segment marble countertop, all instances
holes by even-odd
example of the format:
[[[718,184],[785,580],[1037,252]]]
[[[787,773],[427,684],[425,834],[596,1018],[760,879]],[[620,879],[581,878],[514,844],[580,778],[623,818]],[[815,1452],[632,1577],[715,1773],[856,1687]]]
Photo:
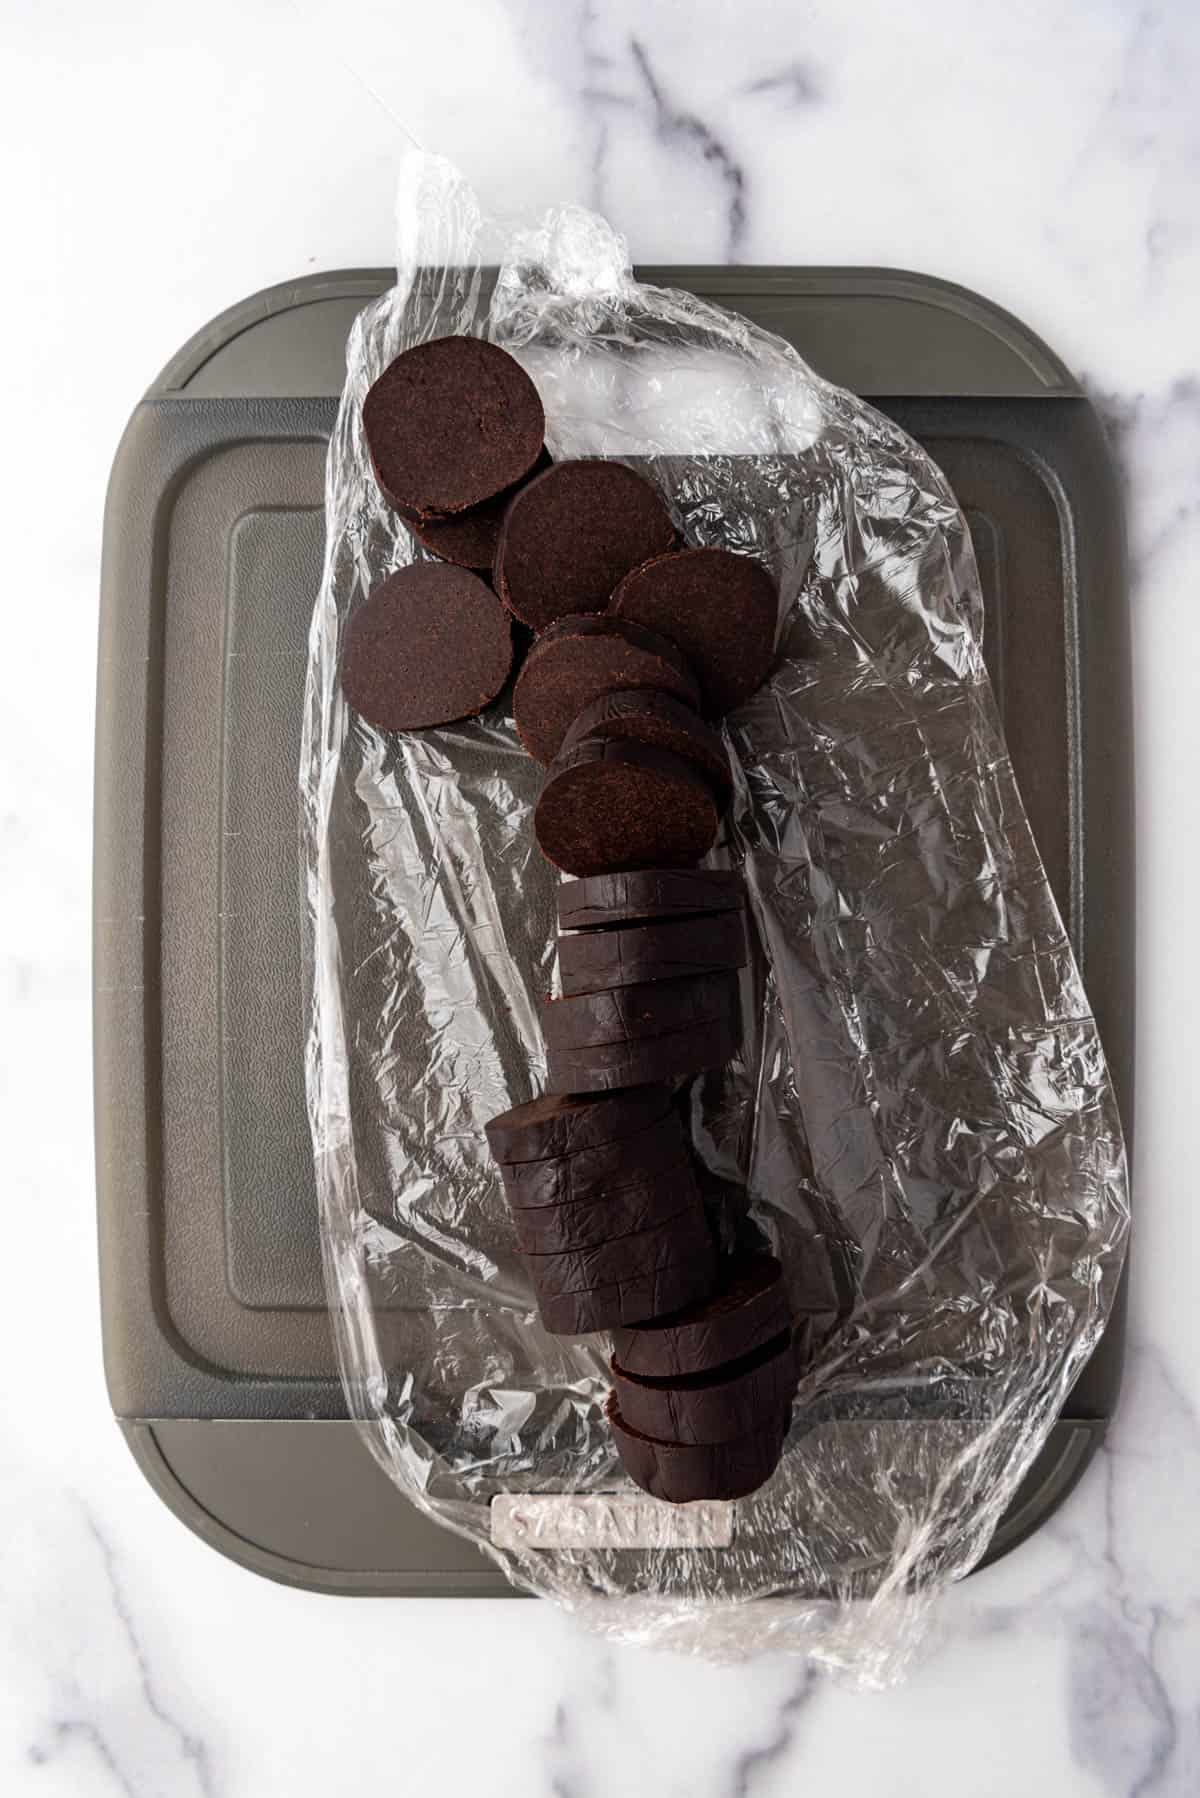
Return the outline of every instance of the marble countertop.
[[[1196,832],[1181,837],[1200,760],[1200,364],[1200,13],[1191,0],[1023,0],[1004,8],[834,0],[453,0],[439,8],[392,0],[209,1],[202,9],[73,3],[8,8],[0,96],[8,265],[4,282],[7,728],[0,764],[0,1040],[7,1239],[0,1439],[0,1788],[6,1793],[246,1796],[350,1790],[363,1783],[445,1794],[760,1798],[808,1788],[903,1796],[1200,1792],[1200,1388],[1191,1031],[1200,1007],[1195,942]],[[606,209],[643,260],[897,265],[976,287],[1029,322],[1084,378],[1110,424],[1127,485],[1133,563],[1139,828],[1137,1228],[1126,1388],[1108,1446],[1056,1518],[1019,1551],[948,1595],[928,1654],[902,1690],[856,1696],[785,1660],[726,1670],[598,1643],[544,1604],[335,1600],[271,1586],[221,1559],[168,1515],[133,1465],[111,1421],[99,1357],[90,1102],[90,815],[97,575],[105,478],[123,422],[145,383],[195,327],[245,293],[306,272],[389,260],[394,159],[405,130],[457,160],[493,207],[523,213],[564,197]]]

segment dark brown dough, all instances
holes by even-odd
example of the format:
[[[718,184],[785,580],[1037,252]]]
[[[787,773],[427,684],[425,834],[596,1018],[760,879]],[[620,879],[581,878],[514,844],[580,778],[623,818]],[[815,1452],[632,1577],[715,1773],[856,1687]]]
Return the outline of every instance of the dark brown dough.
[[[643,983],[744,968],[749,954],[742,912],[734,910],[702,916],[671,919],[605,930],[584,931],[560,936],[557,945],[560,976],[565,996]]]
[[[675,1081],[724,1064],[736,1054],[741,1040],[740,1021],[704,1024],[631,1043],[617,1043],[551,1052],[548,1058],[548,1082],[551,1090],[567,1093],[608,1091],[641,1085],[650,1081]]]
[[[397,508],[412,534],[427,548],[444,561],[490,575],[505,514],[515,494],[522,488],[520,482],[516,488],[507,489],[497,496],[453,517],[423,520],[420,515]],[[533,476],[551,466],[550,457],[543,451],[534,467]]]
[[[769,1479],[779,1464],[787,1426],[786,1418],[771,1419],[751,1434],[715,1444],[695,1445],[653,1438],[631,1428],[621,1415],[614,1397],[609,1397],[607,1415],[621,1462],[633,1482],[653,1496],[670,1502],[683,1503],[706,1499],[735,1499],[749,1495]]]
[[[611,691],[650,688],[666,691],[693,707],[699,703],[699,687],[681,652],[659,634],[627,621],[589,615],[572,615],[560,618],[541,635],[529,653],[514,693],[514,716],[518,733],[527,751],[543,765],[549,764],[562,746],[567,731],[585,706]]]
[[[566,1095],[546,1094],[497,1116],[484,1127],[494,1159],[509,1168],[531,1162],[549,1162],[614,1146],[674,1117],[670,1088],[649,1083],[640,1088],[617,1094]]]
[[[728,970],[671,981],[643,983],[552,999],[542,1006],[541,1025],[549,1053],[613,1044],[627,1044],[698,1026],[711,1026],[732,1021],[738,1010],[738,985],[736,973]]]
[[[517,617],[538,632],[565,614],[604,611],[617,584],[631,569],[671,548],[676,540],[672,521],[657,491],[633,470],[615,461],[583,459],[562,462],[529,484],[507,511],[495,561],[496,590]]]
[[[666,1119],[672,1112],[672,1095],[665,1086],[647,1085],[639,1090],[611,1095],[573,1096],[544,1094],[494,1117],[484,1127],[493,1158],[502,1163],[521,1163],[574,1155],[624,1140]]]
[[[632,922],[701,914],[741,908],[745,901],[745,886],[741,873],[704,869],[647,868],[573,880],[560,885],[558,896],[559,926],[565,930],[605,929]]]
[[[711,1242],[707,1221],[702,1206],[692,1205],[648,1229],[610,1238],[590,1246],[551,1252],[523,1253],[522,1260],[539,1296],[582,1291],[656,1272],[673,1264],[697,1259]]]
[[[778,595],[773,579],[761,562],[720,549],[687,549],[663,556],[629,573],[613,596],[610,609],[613,616],[635,620],[664,634],[687,656],[701,681],[705,711],[718,716],[743,703],[762,684],[772,663],[778,616]]]
[[[711,1245],[693,1259],[675,1262],[661,1270],[644,1272],[631,1278],[579,1292],[538,1295],[542,1325],[549,1333],[564,1335],[585,1334],[629,1325],[703,1298],[711,1290],[717,1267],[716,1251]]]
[[[693,1444],[721,1442],[750,1434],[789,1411],[798,1380],[798,1361],[792,1337],[784,1334],[742,1360],[699,1375],[682,1376],[673,1381],[652,1381],[630,1374],[613,1359],[611,1365],[617,1406],[627,1425],[648,1436]]]
[[[349,617],[341,660],[341,686],[347,702],[369,722],[385,730],[407,730],[442,724],[478,714],[497,697],[508,679],[513,659],[512,627],[507,613],[487,586],[472,573],[446,565],[422,563],[408,567],[385,579]]]
[[[592,1248],[627,1237],[643,1237],[661,1227],[673,1227],[676,1220],[688,1220],[688,1229],[699,1229],[705,1216],[694,1180],[688,1185],[690,1167],[685,1162],[673,1177],[669,1172],[658,1178],[648,1178],[589,1200],[531,1208],[515,1208],[510,1212],[518,1248],[526,1255],[548,1255]]]
[[[564,751],[587,739],[612,739],[641,742],[670,752],[693,764],[710,784],[720,807],[728,805],[732,785],[728,756],[720,735],[689,707],[667,693],[644,689],[616,691],[605,695],[584,708],[568,730],[563,742]]]
[[[688,1146],[678,1114],[673,1108],[660,1121],[614,1142],[556,1157],[500,1165],[506,1197],[511,1208],[541,1207],[595,1198],[666,1170],[676,1170],[681,1163],[691,1169],[687,1157]]]
[[[699,861],[715,843],[721,819],[710,784],[687,762],[667,751],[631,742],[587,739],[563,751],[552,762],[534,813],[534,830],[541,852],[555,867],[582,876],[635,867],[648,861],[686,865]]]
[[[764,1251],[741,1255],[726,1263],[720,1284],[711,1296],[673,1316],[662,1316],[644,1328],[619,1331],[613,1338],[613,1357],[627,1373],[647,1378],[672,1379],[708,1371],[750,1355],[791,1327],[790,1308],[779,1261]]]
[[[363,430],[381,491],[399,509],[424,519],[461,513],[511,488],[530,472],[542,451],[545,419],[535,384],[507,352],[478,338],[454,336],[416,345],[396,358],[370,388],[363,405]]]

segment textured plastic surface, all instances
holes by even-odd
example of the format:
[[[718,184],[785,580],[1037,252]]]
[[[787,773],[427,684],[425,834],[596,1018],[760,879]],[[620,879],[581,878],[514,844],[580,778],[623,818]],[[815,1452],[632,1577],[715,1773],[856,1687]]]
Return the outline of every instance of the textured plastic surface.
[[[106,518],[96,793],[96,1048],[98,1168],[106,1363],[115,1410],[132,1420],[126,1434],[159,1493],[203,1537],[248,1567],[320,1590],[405,1593],[513,1592],[471,1544],[426,1521],[373,1465],[349,1423],[299,1421],[344,1416],[324,1310],[310,1148],[304,1112],[292,770],[303,682],[307,595],[321,579],[324,453],[352,320],[392,279],[377,270],[313,276],[243,301],[184,346],[133,418],[116,462]],[[985,650],[1026,805],[1086,975],[1129,1129],[1132,1100],[1133,994],[1128,652],[1117,491],[1096,418],[1054,355],[986,301],[922,277],[880,270],[667,269],[641,271],[649,282],[690,288],[780,330],[831,378],[875,394],[946,470],[972,525],[986,608]],[[1037,1526],[1078,1477],[1115,1403],[1121,1365],[1121,1318],[1114,1317],[1058,1425],[988,1551],[993,1559]],[[254,782],[265,786],[254,825],[281,853],[273,878],[254,843],[225,870],[221,902],[261,931],[260,953],[241,958],[236,983],[222,981],[224,930],[206,884],[159,880],[164,863],[219,855],[223,816],[252,804]],[[171,540],[177,504],[186,501],[214,542],[262,549],[233,582],[215,571],[198,582]],[[164,980],[203,1018],[224,1018],[208,1056],[188,1054],[187,1009],[164,996]],[[203,476],[236,444],[255,474],[245,496]],[[165,764],[192,769],[188,796],[164,832],[160,797]],[[190,1315],[214,1316],[202,1352],[189,1338],[183,1289],[193,1260]],[[162,1135],[164,1082],[172,1118],[193,1118],[189,1136]],[[203,631],[167,631],[188,610],[203,615]],[[258,1304],[230,1303],[229,1273]],[[268,1138],[256,1129],[255,1113],[273,1118]],[[265,1030],[273,1053],[254,1053]],[[254,520],[237,524],[247,497]]]
[[[741,1056],[692,1096],[696,1143],[713,1172],[745,1183],[725,1228],[765,1232],[798,1293],[823,1288],[837,1324],[802,1384],[781,1473],[739,1508],[735,1546],[723,1552],[494,1551],[517,1581],[577,1607],[605,1629],[724,1655],[790,1643],[875,1681],[899,1670],[929,1597],[977,1561],[1105,1322],[1122,1261],[1128,1202],[1120,1124],[1095,1025],[1014,784],[979,648],[981,609],[967,529],[937,468],[884,418],[816,377],[779,341],[681,294],[636,288],[603,221],[564,211],[513,243],[485,314],[472,268],[481,240],[473,197],[444,165],[416,158],[402,194],[398,287],[355,327],[326,489],[330,544],[312,635],[301,784],[314,968],[309,1088],[327,1272],[347,1394],[373,1452],[425,1509],[487,1544],[487,1502],[500,1491],[603,1491],[615,1478],[594,1346],[550,1343],[531,1313],[481,1134],[486,1116],[536,1087],[543,1056],[530,996],[548,976],[550,889],[527,838],[536,781],[502,709],[474,725],[390,741],[346,713],[335,678],[344,620],[375,580],[415,552],[371,480],[360,428],[362,396],[399,348],[455,330],[483,330],[517,353],[540,386],[553,454],[617,454],[655,476],[687,541],[752,549],[771,564],[782,598],[780,660],[765,686],[728,725],[739,774],[726,854],[745,868],[760,953]],[[403,1358],[391,1360],[378,1326],[397,1299],[410,1308]]]

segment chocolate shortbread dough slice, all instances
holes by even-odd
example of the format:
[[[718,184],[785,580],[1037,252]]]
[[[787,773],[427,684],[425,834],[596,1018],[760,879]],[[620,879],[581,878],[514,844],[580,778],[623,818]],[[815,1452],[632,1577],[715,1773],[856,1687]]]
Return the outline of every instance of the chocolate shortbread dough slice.
[[[364,719],[382,729],[400,731],[438,725],[478,714],[497,697],[509,678],[513,657],[512,623],[487,585],[470,572],[446,565],[422,563],[410,566],[385,579],[349,617],[341,659],[340,678],[344,697]]]
[[[558,921],[563,930],[601,930],[633,922],[695,915],[743,908],[745,901],[745,883],[740,873],[721,870],[648,867],[577,879],[563,883],[558,892]]]
[[[543,451],[545,417],[538,391],[518,362],[501,348],[476,337],[451,336],[416,345],[397,357],[370,388],[363,405],[363,432],[381,491],[400,510],[425,520],[460,514],[509,489],[530,472]]]
[[[567,732],[585,706],[611,691],[649,688],[664,691],[694,707],[699,703],[699,685],[681,653],[661,635],[636,624],[600,616],[574,615],[559,619],[539,636],[528,656],[514,692],[514,719],[522,744],[535,759],[547,766],[560,750]]]
[[[661,633],[678,646],[693,667],[702,685],[705,712],[718,716],[743,703],[764,682],[772,661],[778,618],[778,595],[774,580],[763,565],[752,558],[716,548],[687,549],[660,557],[629,573],[614,595],[610,610],[614,616],[634,620]]]
[[[495,585],[504,602],[521,621],[539,632],[567,613],[603,612],[620,580],[635,566],[670,549],[676,541],[673,523],[656,489],[631,469],[616,461],[584,459],[562,462],[528,484],[506,512],[495,561]]]
[[[716,842],[721,817],[711,788],[692,765],[669,752],[630,742],[587,739],[560,753],[552,763],[534,812],[534,834],[545,858],[565,872],[581,876],[640,866],[649,861],[686,865],[699,861]]]

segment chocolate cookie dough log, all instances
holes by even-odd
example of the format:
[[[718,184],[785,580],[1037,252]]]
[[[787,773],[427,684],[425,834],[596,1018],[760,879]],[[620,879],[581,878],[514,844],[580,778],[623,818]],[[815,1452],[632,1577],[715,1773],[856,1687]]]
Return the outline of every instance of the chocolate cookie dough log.
[[[621,1142],[672,1116],[672,1094],[665,1085],[646,1085],[638,1090],[616,1094],[574,1095],[544,1094],[494,1117],[485,1126],[485,1135],[494,1158],[503,1165],[548,1160],[583,1153]]]
[[[673,1108],[659,1122],[619,1140],[570,1154],[531,1161],[500,1164],[507,1200],[511,1208],[539,1207],[592,1198],[645,1177],[676,1169],[681,1161],[688,1161],[688,1147],[679,1115]]]
[[[455,336],[419,344],[399,355],[371,387],[362,406],[364,435],[381,491],[401,512],[424,520],[459,515],[515,486],[533,468],[543,450],[544,412],[535,386],[519,364],[503,350],[478,338]]]
[[[771,1477],[779,1463],[786,1432],[786,1420],[781,1417],[768,1420],[752,1433],[714,1444],[696,1445],[650,1437],[631,1427],[622,1416],[614,1397],[609,1397],[607,1415],[621,1462],[634,1483],[654,1497],[679,1504],[704,1499],[737,1499],[753,1493]]]
[[[497,591],[515,616],[538,632],[563,615],[604,611],[617,584],[633,567],[670,549],[676,541],[673,523],[657,491],[638,474],[618,462],[586,459],[562,462],[529,483],[507,509],[497,549],[494,572]]]
[[[547,766],[561,749],[565,735],[584,707],[611,691],[654,689],[664,691],[693,707],[700,703],[697,680],[679,650],[661,635],[632,622],[589,615],[563,616],[542,633],[529,653],[514,693],[514,720],[523,745],[536,760]]]
[[[556,951],[564,996],[651,982],[739,970],[747,964],[748,950],[743,913],[734,911],[559,936]]]
[[[602,930],[631,923],[741,909],[745,902],[745,885],[740,873],[717,870],[650,867],[637,870],[615,872],[568,881],[558,888],[558,920],[562,930]]]
[[[665,1268],[642,1272],[626,1280],[579,1291],[538,1294],[538,1304],[543,1325],[551,1334],[574,1335],[610,1330],[629,1325],[703,1298],[712,1288],[717,1272],[717,1254],[712,1244],[693,1259],[675,1261]]]
[[[349,617],[341,659],[340,678],[345,698],[365,720],[385,730],[407,730],[442,724],[478,714],[497,697],[507,681],[513,660],[512,621],[489,588],[475,574],[443,564],[421,564],[408,567],[385,579]]]
[[[704,1373],[751,1355],[791,1328],[790,1307],[779,1260],[764,1251],[741,1254],[725,1264],[720,1285],[702,1300],[673,1315],[663,1315],[643,1327],[618,1331],[613,1338],[613,1357],[627,1374],[650,1379],[676,1379]]]
[[[721,816],[710,786],[692,766],[670,752],[634,743],[587,739],[560,753],[552,763],[534,812],[534,830],[541,852],[553,865],[576,876],[634,867],[649,860],[685,865],[699,861],[715,843]]]
[[[469,510],[447,518],[424,519],[418,514],[397,508],[412,534],[428,549],[443,560],[490,576],[505,514],[515,494],[522,488],[520,482],[515,489],[511,488]],[[544,450],[532,469],[533,477],[552,465],[550,458]]]
[[[630,572],[614,593],[610,608],[611,615],[639,622],[670,638],[688,658],[701,682],[706,712],[718,716],[743,703],[763,683],[772,662],[778,617],[778,595],[774,580],[762,564],[749,557],[714,548],[684,550],[659,557]]]
[[[543,1033],[549,1053],[615,1044],[626,1045],[686,1029],[732,1023],[738,1012],[738,986],[735,972],[723,971],[672,981],[654,982],[565,996],[547,1001],[540,1012]]]
[[[611,1365],[617,1407],[626,1424],[647,1436],[692,1444],[716,1443],[753,1433],[790,1412],[798,1377],[798,1362],[791,1334],[785,1333],[744,1358],[709,1372],[667,1380],[649,1380],[626,1372],[614,1358]]]
[[[604,1044],[549,1052],[548,1080],[551,1091],[578,1093],[619,1090],[653,1081],[676,1081],[724,1064],[736,1054],[741,1042],[740,1021],[701,1024],[633,1042]]]
[[[693,765],[707,780],[721,809],[729,803],[732,782],[728,757],[722,737],[691,708],[669,694],[650,689],[619,690],[605,695],[583,708],[568,730],[563,742],[564,751],[587,739],[640,742],[676,754]]]

